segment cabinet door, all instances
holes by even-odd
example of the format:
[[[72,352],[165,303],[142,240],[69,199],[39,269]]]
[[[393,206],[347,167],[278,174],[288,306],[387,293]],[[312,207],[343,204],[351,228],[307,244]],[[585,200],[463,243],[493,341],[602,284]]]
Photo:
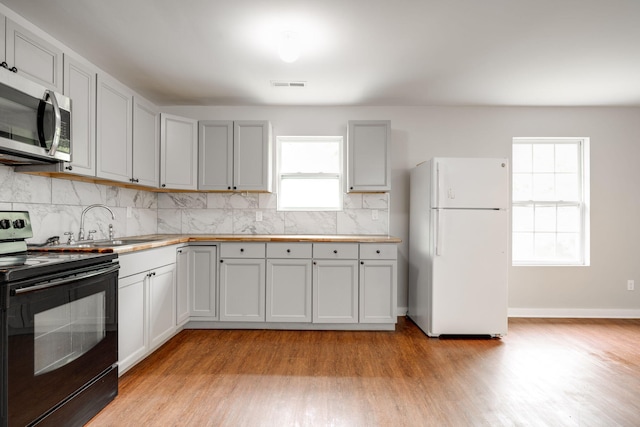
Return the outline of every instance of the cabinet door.
[[[311,322],[311,302],[312,298],[311,275],[311,260],[297,259],[268,259],[267,264],[266,289],[266,320],[274,322]]]
[[[98,85],[97,98],[97,117],[96,121],[97,129],[96,143],[97,147],[97,177],[129,183],[132,176],[132,103],[133,95],[130,90],[118,82],[98,75],[97,81]]]
[[[271,166],[272,162],[271,135],[271,127],[269,122],[263,121],[235,121],[234,126],[234,189],[241,191],[271,191]]]
[[[221,191],[233,189],[233,121],[199,121],[198,150],[199,151],[198,186],[198,190],[216,190]]]
[[[217,248],[214,246],[193,246],[189,248],[189,263],[190,293],[191,297],[190,308],[190,315],[194,317],[201,317],[210,320],[217,320]]]
[[[2,61],[6,61],[6,50],[5,48],[6,44],[5,39],[6,23],[7,19],[4,15],[0,13],[0,60]]]
[[[190,285],[189,270],[189,247],[181,247],[176,250],[176,326],[180,326],[187,322],[189,318],[189,289]]]
[[[390,121],[349,121],[348,138],[348,160],[347,187],[349,192],[373,192],[390,191],[390,142],[391,136]]]
[[[63,89],[62,77],[63,73],[63,54],[62,50],[49,43],[7,18],[6,23],[6,61],[10,68],[14,66],[18,69],[18,73],[55,91],[62,93]]]
[[[197,121],[163,113],[161,117],[161,187],[169,189],[197,189]]]
[[[175,330],[176,320],[175,313],[176,308],[175,301],[175,264],[171,264],[154,270],[148,273],[149,317],[149,347],[153,349],[160,345],[166,340],[174,334]]]
[[[134,275],[119,279],[118,302],[118,322],[119,326],[118,335],[118,362],[119,374],[121,375],[132,366],[146,355],[147,347],[147,339],[146,324],[147,310],[145,288],[147,273],[140,273]]]
[[[131,181],[136,184],[158,188],[159,184],[160,151],[159,144],[159,114],[154,105],[143,99],[134,95],[133,104],[133,157],[132,176]]]
[[[357,260],[315,260],[313,268],[313,323],[358,323],[358,276]]]
[[[265,259],[222,259],[220,265],[220,321],[250,321],[263,322],[265,318]]]
[[[397,262],[390,260],[362,260],[360,265],[359,278],[360,285],[359,288],[359,319],[360,323],[396,323],[397,289]]]
[[[75,174],[90,176],[96,176],[96,150],[95,129],[96,117],[95,113],[96,97],[96,72],[65,54],[64,61],[64,87],[63,93],[71,99],[72,103],[71,117],[72,133],[72,161],[65,164],[65,171]]]

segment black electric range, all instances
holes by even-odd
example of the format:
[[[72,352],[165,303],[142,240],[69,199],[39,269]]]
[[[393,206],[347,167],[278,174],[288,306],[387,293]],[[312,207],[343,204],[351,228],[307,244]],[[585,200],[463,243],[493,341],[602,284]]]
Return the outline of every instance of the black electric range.
[[[0,427],[15,425],[83,425],[113,399],[118,393],[117,362],[118,321],[117,312],[118,263],[116,253],[70,253],[27,251],[26,239],[33,237],[29,213],[22,211],[0,211],[0,374]]]

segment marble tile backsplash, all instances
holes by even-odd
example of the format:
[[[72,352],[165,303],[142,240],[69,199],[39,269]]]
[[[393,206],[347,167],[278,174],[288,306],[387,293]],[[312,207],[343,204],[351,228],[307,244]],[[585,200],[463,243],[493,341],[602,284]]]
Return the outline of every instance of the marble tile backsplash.
[[[12,167],[0,165],[0,210],[25,210],[30,212],[35,237],[28,242],[39,243],[56,234],[65,240],[64,232],[73,231],[77,236],[82,210],[92,204],[103,204],[112,209],[117,219],[113,220],[105,209],[93,209],[86,214],[85,231],[96,230],[95,238],[106,238],[108,234],[108,224],[113,223],[116,236],[125,236],[160,233],[165,234],[359,234],[388,234],[389,224],[389,194],[344,194],[344,211],[336,212],[317,211],[289,212],[277,211],[277,195],[257,193],[158,193],[97,184],[16,173]],[[256,221],[257,212],[262,216],[262,221]],[[378,219],[372,219],[376,213]]]

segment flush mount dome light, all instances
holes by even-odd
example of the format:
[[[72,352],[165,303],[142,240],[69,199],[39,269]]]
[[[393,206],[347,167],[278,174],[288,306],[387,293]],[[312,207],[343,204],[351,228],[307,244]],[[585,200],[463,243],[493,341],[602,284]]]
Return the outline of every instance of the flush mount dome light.
[[[298,34],[292,31],[284,31],[280,36],[278,51],[280,58],[285,62],[290,63],[295,62],[299,58],[300,54],[300,43],[299,39]]]

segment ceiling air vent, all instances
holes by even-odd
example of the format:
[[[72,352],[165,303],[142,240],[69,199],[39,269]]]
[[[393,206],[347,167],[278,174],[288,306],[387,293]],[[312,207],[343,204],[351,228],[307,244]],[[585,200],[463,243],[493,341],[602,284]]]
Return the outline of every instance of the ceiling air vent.
[[[306,87],[306,82],[304,81],[271,81],[271,85],[274,87],[289,87],[302,88]]]

